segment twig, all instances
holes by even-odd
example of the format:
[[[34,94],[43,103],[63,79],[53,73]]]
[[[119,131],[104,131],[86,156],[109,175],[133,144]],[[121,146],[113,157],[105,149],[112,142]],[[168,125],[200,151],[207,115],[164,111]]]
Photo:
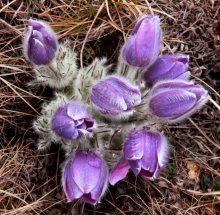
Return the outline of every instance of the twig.
[[[87,39],[92,28],[98,16],[102,10],[105,4],[105,2],[103,2],[98,11],[95,17],[88,30],[84,40],[83,43],[80,53],[80,65],[82,69],[83,67],[83,53]]]

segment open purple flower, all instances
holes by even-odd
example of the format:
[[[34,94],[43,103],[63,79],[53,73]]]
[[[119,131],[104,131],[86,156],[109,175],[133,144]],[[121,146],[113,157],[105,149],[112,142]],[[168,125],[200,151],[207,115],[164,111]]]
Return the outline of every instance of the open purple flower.
[[[94,121],[90,116],[87,111],[87,109],[83,106],[73,101],[70,102],[64,106],[59,108],[54,115],[52,121],[52,130],[58,135],[64,138],[72,140],[78,139],[89,135],[92,134],[94,127],[95,122]]]
[[[28,21],[28,26],[24,35],[24,45],[23,43],[24,49],[24,54],[27,60],[31,61],[33,64],[40,65],[45,65],[51,63],[51,62],[55,57],[58,45],[58,42],[54,32],[53,31],[47,24],[42,21],[29,19],[31,20]]]
[[[175,122],[185,118],[193,113],[206,103],[209,97],[208,93],[203,87],[199,85],[195,85],[191,82],[182,81],[178,80],[168,81],[159,82],[152,88],[151,93],[149,100],[149,107],[152,113],[158,117],[164,120],[171,122]]]
[[[151,87],[157,82],[161,80],[174,80],[172,79],[189,80],[190,72],[186,70],[188,69],[189,60],[188,56],[179,54],[174,54],[172,55],[165,55],[157,59],[154,63],[146,72],[144,77],[146,84],[150,87]]]
[[[106,79],[99,82],[91,88],[91,101],[97,110],[98,109],[103,115],[107,116],[116,117],[122,117],[133,112],[134,107],[141,103],[141,93],[138,87],[131,84],[125,79],[121,77],[115,76],[111,76]]]
[[[159,17],[155,16],[143,16],[136,24],[128,40],[124,45],[122,48],[122,56],[126,63],[133,66],[140,67],[144,67],[148,66],[154,62],[157,58],[159,53],[161,44],[162,30],[161,30]]]
[[[107,187],[108,179],[108,170],[106,165],[102,159],[95,153],[91,151],[86,150],[84,151],[77,151],[75,155],[72,159],[67,162],[64,168],[62,180],[63,188],[67,198],[68,202],[71,202],[82,197],[85,202],[92,204],[99,202],[101,198],[104,194]]]
[[[144,129],[139,130],[135,130],[131,132],[128,136],[125,141],[123,150],[124,154],[123,156],[115,166],[112,170],[109,177],[109,181],[111,185],[115,184],[119,181],[125,178],[130,168],[133,171],[135,175],[139,175],[145,178],[149,179],[153,179],[158,175],[162,168],[166,165],[168,158],[169,151],[168,146],[167,140],[166,140],[165,136],[157,132],[147,131]]]

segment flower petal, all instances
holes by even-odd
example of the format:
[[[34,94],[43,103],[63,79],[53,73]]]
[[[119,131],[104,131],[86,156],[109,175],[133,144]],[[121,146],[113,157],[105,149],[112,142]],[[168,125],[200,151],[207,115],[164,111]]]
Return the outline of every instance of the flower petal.
[[[119,181],[125,178],[128,172],[129,168],[129,166],[126,160],[127,159],[121,158],[119,161],[114,167],[111,171],[109,177],[109,183],[112,185],[114,185]]]
[[[167,71],[168,71],[173,67],[175,63],[175,59],[171,58],[167,58],[164,56],[165,57],[158,58],[155,62],[146,72],[144,78],[145,76],[145,80],[148,85],[151,86],[157,81],[159,80],[163,80],[165,75],[165,79],[166,79]]]
[[[130,133],[126,139],[124,145],[123,152],[124,150],[124,155],[127,160],[132,160],[141,159],[143,155],[144,151],[145,133],[146,132],[142,129],[143,130],[135,130]]]
[[[98,182],[99,182],[101,174],[101,168],[102,162],[101,158],[91,151],[77,151],[77,152],[73,161],[72,168],[73,178],[75,182],[80,189],[84,193],[89,193],[96,187]]]
[[[101,175],[98,183],[95,188],[91,191],[91,199],[95,201],[96,202],[100,201],[101,198],[104,194],[106,190],[108,182],[108,169],[105,163],[104,162],[103,160],[102,162]]]
[[[154,177],[154,172],[151,172],[147,170],[141,169],[140,173],[139,174],[145,178],[148,179],[153,179]]]
[[[35,20],[29,19],[28,24],[29,26],[33,27],[33,29],[40,33],[42,36],[44,44],[51,49],[53,49],[53,51],[56,51],[58,44],[58,40],[57,42],[56,36],[54,32],[49,25],[48,25],[42,21],[38,20]]]
[[[115,87],[114,87],[105,81],[102,81],[92,87],[91,96],[91,100],[96,108],[100,110],[103,113],[107,115],[116,115],[122,112],[127,110],[127,104],[126,104],[124,99]]]
[[[128,160],[128,163],[131,169],[135,175],[138,175],[140,172],[142,167],[142,163],[140,159],[135,159],[137,160]]]
[[[169,158],[169,147],[166,137],[164,135],[160,134],[160,138],[158,142],[157,143],[157,154],[159,167],[162,168],[165,166]]]
[[[29,44],[28,55],[30,60],[37,65],[39,65],[47,63],[48,59],[47,53],[45,48],[41,41],[40,41],[36,39],[31,37],[29,40]]]
[[[171,90],[162,91],[151,98],[150,101],[149,105],[151,110],[156,116],[165,118],[174,119],[175,119],[181,116],[186,113],[186,112],[191,110],[196,103],[197,101],[196,95],[185,90],[179,89],[169,89]]]
[[[90,135],[93,131],[95,123],[93,119],[91,119],[85,107],[73,101],[72,101],[62,107],[58,108],[53,117],[52,120],[51,126],[53,131],[58,135],[67,139],[73,140],[85,137],[85,136]]]
[[[71,119],[76,120],[82,122],[84,118],[88,118],[89,116],[89,115],[86,109],[83,105],[78,104],[77,102],[72,101],[68,103],[66,107],[67,114]]]
[[[127,81],[126,81],[119,77],[115,76],[111,76],[105,81],[117,89],[120,94],[121,94],[125,101],[128,107],[127,108],[127,109],[131,109],[135,106],[139,105],[141,102],[141,93],[138,87],[133,85]]]
[[[149,132],[151,131],[147,132],[146,133],[145,138],[146,138],[144,142],[144,153],[141,159],[142,165],[142,169],[146,170],[152,173],[154,173],[156,169],[158,163],[157,152],[157,145],[160,140],[160,134],[155,132]]]
[[[91,197],[91,193],[87,193],[89,194],[84,194],[83,197],[83,199],[85,202],[93,205],[97,203],[97,201]]]
[[[160,22],[159,17],[155,16],[154,17],[150,17],[142,21],[141,25],[137,32],[135,42],[136,49],[136,54],[139,61],[138,63],[139,67],[145,67],[149,65],[153,62],[155,61],[159,54],[161,43],[161,38],[162,32],[160,26]]]
[[[156,59],[158,56],[160,50],[161,42],[161,38],[162,32],[160,26],[160,22],[159,17],[155,16],[144,16],[139,19],[131,33],[131,35],[128,40],[124,45],[122,48],[122,50],[121,54],[126,63],[133,66],[140,67],[146,67],[153,63]]]
[[[136,57],[136,47],[135,45],[136,35],[133,35],[129,37],[122,49],[122,55],[125,60],[128,64],[133,65],[133,66],[138,64],[140,62],[136,61],[138,60]]]
[[[72,161],[68,161],[65,167],[64,168],[62,179],[62,183],[65,194],[67,198],[68,202],[71,202],[75,200],[76,199],[80,198],[83,194],[83,193],[78,187],[75,182],[73,177],[72,176]]]
[[[52,120],[52,128],[58,135],[67,139],[76,139],[78,135],[78,133],[76,129],[75,124],[73,120],[66,116],[62,116],[58,115],[57,117],[56,114]]]
[[[27,30],[24,35],[24,45],[23,49],[24,51],[25,57],[29,60],[34,64],[39,65],[46,65],[52,62],[53,59],[55,58],[58,47],[58,42],[55,34],[51,28],[45,23],[43,21],[35,20],[30,19],[28,22],[28,26]]]

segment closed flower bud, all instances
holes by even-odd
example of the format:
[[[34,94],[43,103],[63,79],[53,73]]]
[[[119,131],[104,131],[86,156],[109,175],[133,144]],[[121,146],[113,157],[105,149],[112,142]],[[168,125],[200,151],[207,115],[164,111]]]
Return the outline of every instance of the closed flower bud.
[[[28,22],[28,26],[24,35],[24,45],[23,43],[24,54],[27,60],[31,62],[36,65],[46,65],[50,63],[55,58],[58,45],[58,42],[54,32],[53,31],[49,26],[42,21],[34,20],[30,19]]]
[[[193,113],[206,103],[209,97],[208,93],[203,87],[199,85],[195,85],[191,82],[177,80],[174,81],[169,81],[159,82],[152,88],[151,93],[149,100],[149,107],[152,113],[158,117],[166,121],[171,122],[175,122],[185,118]]]
[[[64,106],[59,108],[54,115],[52,119],[52,130],[58,135],[66,139],[73,140],[88,136],[92,134],[94,127],[95,122],[94,121],[90,116],[87,111],[85,107],[75,102],[72,101],[70,102]]]
[[[161,80],[174,80],[172,79],[188,80],[191,72],[187,71],[188,67],[189,60],[188,56],[179,54],[172,54],[174,55],[169,55],[161,56],[163,57],[157,59],[154,63],[146,72],[144,77],[146,84],[150,87],[157,82]]]
[[[84,151],[77,151],[74,157],[66,163],[63,172],[62,182],[64,191],[66,195],[68,202],[71,202],[82,197],[84,201],[91,204],[95,204],[100,201],[101,198],[105,192],[107,187],[108,179],[108,170],[106,165],[100,156],[95,153],[91,151],[86,150]]]
[[[162,30],[161,30],[159,17],[155,16],[143,16],[136,24],[127,42],[126,42],[122,48],[122,56],[126,63],[133,66],[138,67],[146,67],[153,63],[157,58],[160,50],[161,44]]]
[[[164,168],[167,162],[169,153],[169,149],[167,141],[164,135],[157,132],[147,131],[144,129],[139,130],[135,130],[130,133],[126,139],[124,143],[124,147],[123,149],[124,155],[111,171],[109,178],[109,182],[113,185],[119,181],[126,177],[129,169],[133,171],[135,175],[140,175],[147,179],[153,179],[157,177],[162,168]]]
[[[139,105],[141,102],[141,93],[138,87],[131,84],[125,79],[117,76],[111,76],[106,79],[99,82],[95,85],[92,88],[90,97],[91,101],[97,110],[98,109],[104,116],[111,117],[123,117],[132,113],[135,106]]]

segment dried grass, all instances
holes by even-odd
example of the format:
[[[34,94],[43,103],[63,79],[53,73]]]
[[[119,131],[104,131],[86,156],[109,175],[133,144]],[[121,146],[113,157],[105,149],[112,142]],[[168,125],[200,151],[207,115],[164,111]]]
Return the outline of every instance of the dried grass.
[[[214,0],[142,0],[138,1],[112,0],[75,1],[65,0],[37,1],[23,0],[4,1],[0,2],[0,132],[0,214],[120,214],[218,214],[220,209],[220,184],[220,157],[219,142],[220,123],[219,110],[220,86],[218,74],[220,68],[220,18],[219,14],[220,6],[219,2]],[[59,165],[62,160],[62,152],[56,147],[52,148],[49,154],[39,154],[35,149],[36,136],[31,129],[31,122],[39,111],[42,101],[51,97],[51,92],[49,88],[29,89],[26,84],[32,77],[30,66],[24,59],[21,45],[23,32],[28,18],[32,17],[45,20],[51,24],[61,40],[69,38],[80,56],[79,65],[88,64],[96,56],[106,56],[113,65],[116,61],[119,49],[141,13],[156,14],[160,16],[164,33],[164,46],[162,53],[170,52],[190,54],[191,62],[192,79],[204,85],[210,92],[212,99],[203,109],[188,120],[179,125],[168,125],[163,129],[169,138],[172,145],[172,152],[168,167],[161,177],[154,182],[148,182],[130,175],[126,180],[113,187],[109,187],[109,191],[101,203],[94,207],[85,205],[80,201],[69,204],[64,203],[65,199],[60,186],[60,178]],[[190,160],[197,168],[198,180],[189,179],[187,165]]]

